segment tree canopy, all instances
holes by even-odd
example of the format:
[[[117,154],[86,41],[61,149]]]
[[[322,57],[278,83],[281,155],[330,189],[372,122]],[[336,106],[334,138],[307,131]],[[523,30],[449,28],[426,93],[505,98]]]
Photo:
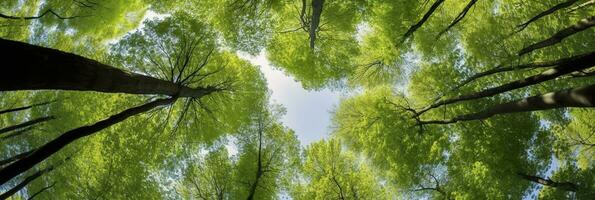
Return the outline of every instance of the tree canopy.
[[[420,1],[398,0],[197,0],[163,1],[137,0],[8,0],[0,2],[0,60],[4,61],[0,81],[0,199],[444,199],[593,199],[595,195],[595,36],[595,0],[548,0],[534,1],[512,0],[428,0]],[[345,94],[333,110],[328,138],[303,145],[296,135],[328,133],[298,133],[283,123],[285,108],[273,101],[262,66],[255,65],[240,55],[263,55],[275,69],[299,82],[303,88],[313,91],[327,89]]]

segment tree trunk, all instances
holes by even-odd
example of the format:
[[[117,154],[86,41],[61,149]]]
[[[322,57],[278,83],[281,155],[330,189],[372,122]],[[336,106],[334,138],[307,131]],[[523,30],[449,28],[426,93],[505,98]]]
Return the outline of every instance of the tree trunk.
[[[28,127],[36,124],[51,120],[55,119],[55,117],[51,116],[45,116],[47,117],[42,117],[31,120],[23,123],[7,127],[0,129],[0,134],[15,130],[22,128]]]
[[[561,9],[563,9],[572,5],[578,1],[579,0],[567,0],[567,1],[560,3],[552,7],[547,10],[540,13],[529,20],[528,21],[517,26],[518,30],[516,31],[519,32],[523,30],[530,24],[540,19],[541,18],[551,14]]]
[[[259,134],[259,138],[257,162],[257,167],[256,176],[255,180],[251,186],[249,194],[247,198],[247,200],[253,200],[256,192],[257,187],[259,183],[260,179],[264,173],[262,165],[262,136],[264,129],[262,119],[260,119],[259,124],[259,131],[258,129]]]
[[[30,130],[34,128],[34,126],[30,126],[25,128],[24,128],[17,131],[15,131],[4,136],[0,137],[0,141],[1,141],[12,138],[12,137],[16,137],[30,131]]]
[[[576,6],[570,9],[568,12],[573,12],[577,10],[585,7],[588,6],[595,4],[595,0],[592,0],[588,1],[579,5]]]
[[[436,0],[430,8],[424,15],[422,19],[414,25],[410,27],[407,31],[403,36],[401,42],[402,43],[408,38],[418,29],[428,20],[435,11],[445,0]]]
[[[61,135],[57,138],[40,147],[36,150],[26,157],[15,162],[0,170],[0,185],[4,184],[10,180],[41,162],[71,143],[79,139],[93,134],[120,122],[128,118],[148,111],[156,107],[166,105],[173,103],[176,99],[174,96],[173,98],[161,99],[156,100],[137,107],[130,108],[108,118],[100,121],[94,124],[73,129]]]
[[[311,19],[309,32],[310,40],[310,48],[314,50],[315,41],[317,36],[317,32],[319,28],[322,13],[325,0],[312,0],[312,14]]]
[[[457,16],[449,26],[438,34],[437,38],[440,38],[443,34],[447,32],[453,27],[461,21],[465,17],[468,12],[474,5],[478,0],[471,0],[466,6]]]
[[[563,90],[542,95],[538,95],[497,105],[494,106],[479,112],[470,114],[457,116],[450,120],[442,120],[420,121],[420,124],[447,124],[461,121],[482,120],[496,115],[512,113],[525,112],[544,110],[568,107],[595,107],[595,84],[588,86]]]
[[[442,100],[424,108],[416,113],[415,116],[418,116],[426,112],[431,109],[441,106],[463,101],[465,101],[490,97],[498,94],[533,85],[547,81],[575,71],[586,69],[595,65],[595,51],[579,58],[559,65],[551,69],[536,75],[520,80],[515,81],[499,86],[491,88],[478,92],[470,94],[458,96],[450,99]]]
[[[179,85],[172,82],[134,73],[130,73],[114,67],[89,59],[73,54],[20,42],[0,39],[0,49],[4,53],[0,54],[0,59],[6,63],[12,63],[3,68],[4,72],[0,73],[0,91],[29,90],[62,90],[93,91],[111,93],[148,94],[157,94],[182,97],[193,97],[197,98],[206,95],[214,89],[212,88],[191,88]]]
[[[43,175],[52,171],[57,167],[61,165],[64,162],[70,159],[70,157],[68,157],[68,158],[55,165],[50,166],[31,175],[27,177],[21,182],[9,190],[4,193],[0,195],[0,199],[6,199],[22,189],[30,183]]]
[[[29,109],[33,107],[41,106],[44,105],[49,104],[55,102],[55,100],[53,101],[49,101],[36,104],[26,106],[15,108],[3,110],[0,111],[0,114],[8,113],[13,112]]]
[[[529,175],[519,172],[518,171],[517,175],[526,180],[536,183],[546,186],[558,188],[567,191],[571,191],[576,192],[578,189],[577,185],[573,183],[569,182],[556,182],[550,179]]]
[[[595,25],[595,16],[592,16],[581,20],[577,23],[558,32],[551,37],[537,43],[531,45],[519,51],[518,55],[520,56],[531,52],[539,49],[554,45],[561,42],[564,39],[570,36],[585,30]]]
[[[30,154],[30,153],[34,151],[28,151],[16,155],[12,157],[2,160],[0,160],[0,167],[15,161],[23,158]]]

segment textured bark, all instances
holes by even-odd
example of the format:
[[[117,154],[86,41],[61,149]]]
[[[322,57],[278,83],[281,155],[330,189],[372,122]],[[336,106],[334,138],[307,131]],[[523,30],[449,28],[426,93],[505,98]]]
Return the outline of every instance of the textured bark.
[[[534,176],[519,172],[518,171],[517,175],[526,180],[536,183],[546,186],[558,188],[567,191],[572,191],[574,192],[578,190],[578,188],[576,184],[569,182],[557,182],[547,178],[543,178],[538,176]]]
[[[523,55],[539,49],[554,45],[561,42],[564,39],[570,36],[580,32],[586,30],[591,27],[595,26],[595,16],[592,16],[581,20],[577,23],[571,26],[561,30],[549,38],[531,45],[519,51],[518,56]]]
[[[536,21],[561,9],[567,8],[577,2],[579,0],[567,0],[567,1],[560,3],[540,13],[529,20],[528,21],[517,26],[518,30],[517,31],[519,32],[523,30],[530,24]]]
[[[315,41],[317,36],[317,32],[319,28],[320,24],[320,21],[322,13],[325,0],[312,0],[312,14],[311,19],[309,32],[310,40],[310,48],[314,50]]]
[[[7,113],[20,111],[23,110],[30,109],[30,108],[44,105],[55,102],[55,100],[53,101],[49,101],[35,104],[21,107],[9,109],[1,110],[0,113],[1,114]]]
[[[32,45],[25,43],[0,39],[0,50],[4,53],[0,54],[0,59],[7,63],[12,63],[5,66],[0,74],[0,91],[29,90],[64,90],[93,91],[111,93],[148,94],[157,94],[184,97],[201,97],[215,89],[211,88],[191,88],[179,85],[172,82],[138,74],[130,73],[122,70],[87,58],[53,49]]]
[[[466,6],[449,25],[448,27],[439,33],[437,37],[441,37],[444,33],[448,32],[451,28],[458,24],[464,18],[468,12],[474,5],[478,0],[471,0]]]
[[[79,139],[93,134],[120,122],[125,120],[130,117],[146,112],[156,107],[171,104],[177,99],[175,98],[159,99],[136,107],[130,108],[119,113],[111,116],[94,124],[73,129],[61,135],[57,138],[40,147],[28,156],[15,162],[0,170],[0,186],[39,163],[48,158],[69,144]]]
[[[576,6],[570,9],[568,12],[573,12],[582,8],[595,4],[595,0],[592,0],[588,1],[579,5]]]
[[[431,109],[441,106],[464,101],[479,99],[492,96],[517,89],[537,84],[577,71],[589,68],[590,67],[595,66],[595,51],[579,58],[561,64],[553,68],[536,75],[495,87],[486,89],[482,91],[466,95],[462,95],[449,99],[439,101],[418,111],[414,116],[418,116],[426,112]]]
[[[403,36],[401,42],[402,43],[408,38],[418,29],[430,18],[435,11],[445,0],[436,0],[430,8],[424,15],[420,21],[419,21],[408,29],[406,33]]]
[[[479,112],[455,117],[449,120],[443,120],[421,121],[418,123],[423,124],[446,124],[455,123],[461,121],[482,120],[496,115],[514,113],[535,111],[569,107],[595,107],[595,84],[588,86],[568,89],[530,97],[505,103],[496,105]]]
[[[44,122],[55,119],[55,117],[51,116],[45,116],[47,117],[42,117],[31,120],[23,123],[7,127],[0,129],[0,134],[26,127],[32,126],[36,124]]]

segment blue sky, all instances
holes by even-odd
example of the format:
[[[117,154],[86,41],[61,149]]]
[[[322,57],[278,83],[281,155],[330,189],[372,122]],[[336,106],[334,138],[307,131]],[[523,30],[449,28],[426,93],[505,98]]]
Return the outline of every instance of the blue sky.
[[[281,120],[283,124],[294,130],[302,145],[306,146],[311,143],[329,137],[331,121],[331,112],[338,104],[342,96],[340,91],[332,91],[328,89],[324,89],[319,91],[309,91],[302,88],[301,84],[283,72],[274,68],[266,58],[266,54],[262,53],[256,56],[251,56],[243,53],[239,53],[240,57],[249,60],[252,64],[260,66],[260,68],[267,80],[269,90],[272,92],[271,97],[272,103],[282,104],[287,109],[287,113]]]

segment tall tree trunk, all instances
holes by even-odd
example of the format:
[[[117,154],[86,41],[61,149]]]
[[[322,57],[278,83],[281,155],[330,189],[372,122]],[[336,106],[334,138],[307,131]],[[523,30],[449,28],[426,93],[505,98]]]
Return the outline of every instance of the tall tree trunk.
[[[0,49],[4,53],[0,54],[0,58],[3,62],[12,64],[3,67],[4,71],[0,75],[0,91],[29,90],[64,90],[93,91],[111,93],[148,94],[157,94],[182,97],[200,97],[210,92],[214,88],[191,88],[179,85],[172,82],[134,73],[127,72],[117,68],[89,59],[73,54],[20,42],[0,39]]]
[[[26,186],[31,182],[35,180],[43,175],[52,171],[66,161],[70,159],[70,157],[67,158],[54,165],[50,166],[38,171],[32,175],[28,176],[21,182],[9,190],[4,193],[0,195],[0,199],[4,200],[13,195],[17,192],[24,188]]]
[[[262,135],[264,130],[264,126],[261,118],[258,123],[259,123],[259,131],[258,129],[259,135],[259,139],[257,161],[257,167],[256,176],[255,180],[251,186],[249,194],[247,198],[247,200],[253,200],[261,177],[263,176],[264,172],[262,162]]]
[[[325,0],[312,0],[312,14],[311,19],[309,32],[310,40],[310,48],[314,50],[315,41],[317,36],[317,32],[319,28],[320,24],[321,17]]]
[[[0,129],[0,134],[15,130],[22,128],[28,127],[33,125],[51,120],[55,119],[55,117],[51,116],[44,116],[46,117],[41,117],[19,124],[7,127]]]
[[[455,123],[461,121],[482,120],[496,115],[514,113],[535,111],[569,107],[595,107],[595,84],[588,86],[568,89],[530,97],[505,103],[496,105],[479,112],[458,116],[448,120],[420,121],[420,124],[444,124]]]
[[[520,56],[531,52],[539,49],[554,45],[561,42],[564,39],[570,36],[585,30],[591,27],[595,26],[595,16],[592,16],[581,20],[577,23],[571,26],[561,30],[549,38],[539,42],[526,47],[519,51],[518,55]]]
[[[16,137],[30,131],[30,130],[34,128],[34,126],[31,126],[15,131],[4,136],[2,136],[0,137],[0,141],[1,141],[15,137]]]
[[[463,101],[465,101],[490,97],[498,94],[533,85],[547,81],[575,71],[586,69],[595,65],[595,51],[582,57],[559,65],[553,68],[536,75],[528,77],[524,79],[511,82],[495,87],[486,89],[482,91],[470,94],[458,96],[450,99],[442,100],[424,108],[416,113],[415,116],[418,116],[426,112],[431,109],[441,106]]]
[[[0,160],[0,167],[15,161],[23,158],[30,154],[30,153],[34,151],[28,151],[21,153],[9,158],[2,160]]]
[[[478,0],[471,0],[466,6],[449,25],[449,26],[438,34],[437,38],[440,38],[443,34],[447,32],[453,27],[459,23],[465,17],[468,12],[474,5]]]
[[[524,173],[518,172],[517,175],[526,180],[536,183],[546,186],[558,188],[567,191],[577,191],[578,189],[577,185],[573,183],[569,182],[556,182],[550,179],[536,176],[529,175]]]
[[[567,0],[567,1],[560,3],[540,13],[529,20],[528,21],[517,26],[518,30],[516,31],[519,32],[523,30],[530,24],[540,19],[541,18],[551,14],[561,9],[567,8],[577,2],[579,0]]]
[[[408,38],[418,29],[430,18],[435,11],[445,0],[436,0],[430,8],[424,15],[420,21],[419,21],[408,29],[406,33],[403,36],[401,42],[402,43]]]
[[[57,100],[52,100],[54,101],[50,101],[34,104],[21,107],[14,108],[10,109],[1,110],[0,113],[1,114],[14,112],[23,110],[30,109],[30,108],[44,105],[52,103],[56,101]]]
[[[100,121],[94,124],[73,129],[61,135],[57,138],[40,147],[36,150],[26,157],[15,162],[0,170],[0,186],[13,178],[31,168],[37,164],[48,158],[55,153],[69,144],[79,139],[93,134],[120,122],[125,120],[130,117],[146,112],[156,107],[171,104],[176,100],[176,96],[171,98],[159,99],[136,107],[130,108],[108,118]]]

